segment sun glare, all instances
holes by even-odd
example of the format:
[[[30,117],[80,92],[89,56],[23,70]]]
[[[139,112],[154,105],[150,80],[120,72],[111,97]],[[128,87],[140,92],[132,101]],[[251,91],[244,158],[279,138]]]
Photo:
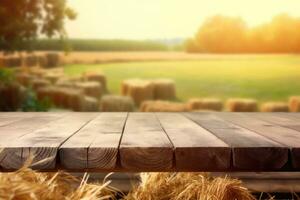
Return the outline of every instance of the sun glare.
[[[164,38],[189,37],[194,34],[205,19],[214,15],[238,16],[244,19],[249,26],[253,26],[268,22],[276,15],[284,13],[294,16],[300,16],[299,12],[300,4],[299,0],[240,0],[121,0],[91,0],[87,1],[77,0],[69,0],[69,4],[79,13],[78,19],[72,22],[68,22],[67,27],[70,36],[74,38],[111,38],[134,39],[149,39]]]

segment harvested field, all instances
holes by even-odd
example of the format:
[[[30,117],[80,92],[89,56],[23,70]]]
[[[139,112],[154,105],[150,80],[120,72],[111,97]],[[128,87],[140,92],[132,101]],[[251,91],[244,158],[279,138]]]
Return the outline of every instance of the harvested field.
[[[108,82],[108,89],[115,94],[120,94],[121,91],[120,86],[124,80],[137,78],[144,79],[171,79],[175,81],[177,97],[179,100],[186,101],[194,97],[211,97],[223,100],[234,97],[245,98],[256,98],[259,102],[274,101],[287,101],[290,96],[296,95],[300,95],[300,84],[299,80],[300,76],[300,56],[296,55],[202,55],[192,54],[187,56],[195,57],[195,59],[154,61],[154,60],[139,62],[115,63],[91,64],[92,65],[80,64],[65,65],[65,73],[71,77],[80,75],[86,71],[90,71],[103,73],[107,76]],[[123,53],[124,57],[135,55],[128,53]],[[112,57],[117,57],[118,53],[110,53]],[[171,56],[172,53],[165,52],[166,56]]]

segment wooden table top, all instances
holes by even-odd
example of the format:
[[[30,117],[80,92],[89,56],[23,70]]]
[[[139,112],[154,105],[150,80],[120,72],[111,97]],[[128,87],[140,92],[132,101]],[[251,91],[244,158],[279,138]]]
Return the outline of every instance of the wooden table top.
[[[48,171],[62,169],[72,171],[124,171],[129,172],[152,171],[287,171],[300,171],[300,113],[180,113],[70,113],[0,113],[0,166],[2,171],[19,169],[29,157],[34,156],[31,168]]]

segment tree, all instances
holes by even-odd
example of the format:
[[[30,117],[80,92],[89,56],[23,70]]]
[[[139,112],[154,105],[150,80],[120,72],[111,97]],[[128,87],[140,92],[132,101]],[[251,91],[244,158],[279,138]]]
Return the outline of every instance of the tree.
[[[39,36],[54,37],[59,37],[63,40],[66,36],[66,32],[64,26],[65,19],[69,19],[71,20],[76,18],[76,13],[66,5],[66,0],[0,0],[0,50],[7,52],[27,50],[31,50],[31,45]]]
[[[189,41],[189,47],[194,47],[193,51],[195,52],[195,46],[198,50],[198,52],[221,53],[230,53],[239,52],[243,51],[245,45],[247,28],[245,23],[242,19],[222,16],[215,16],[208,19],[204,23],[200,28],[194,39],[195,44],[191,45]]]

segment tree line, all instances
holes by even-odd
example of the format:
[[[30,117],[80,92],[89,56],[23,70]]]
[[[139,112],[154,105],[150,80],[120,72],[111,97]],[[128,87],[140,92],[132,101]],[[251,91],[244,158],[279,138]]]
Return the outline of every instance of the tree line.
[[[286,14],[282,14],[277,16],[276,16],[268,23],[253,27],[248,27],[244,20],[238,17],[216,16],[207,19],[200,28],[194,37],[188,40],[185,45],[186,52],[197,53],[300,53],[300,18],[292,17]]]

